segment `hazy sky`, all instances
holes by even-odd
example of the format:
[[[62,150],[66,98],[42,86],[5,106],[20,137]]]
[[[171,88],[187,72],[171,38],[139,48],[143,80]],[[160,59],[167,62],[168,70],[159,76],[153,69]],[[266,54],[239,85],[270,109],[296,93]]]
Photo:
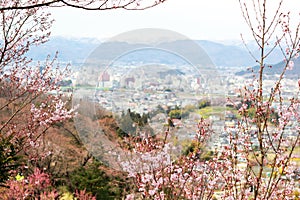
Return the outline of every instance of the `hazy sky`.
[[[238,0],[167,0],[166,2],[156,7],[142,11],[126,11],[122,10],[100,11],[87,11],[69,8],[59,8],[53,9],[52,15],[56,21],[52,30],[53,35],[58,35],[80,37],[95,37],[100,39],[112,37],[118,34],[128,31],[141,28],[162,28],[175,31],[194,39],[223,40],[236,40],[240,39],[240,33],[244,34],[246,38],[250,39],[249,32],[242,17],[239,5]],[[300,13],[300,0],[286,0],[286,7],[294,13]],[[270,3],[269,8],[274,7],[276,0],[269,0]]]

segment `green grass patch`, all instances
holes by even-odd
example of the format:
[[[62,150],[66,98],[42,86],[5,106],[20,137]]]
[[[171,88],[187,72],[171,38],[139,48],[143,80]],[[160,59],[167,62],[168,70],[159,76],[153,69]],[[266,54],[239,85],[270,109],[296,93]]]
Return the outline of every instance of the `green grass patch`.
[[[201,115],[204,119],[206,119],[213,115],[216,116],[221,117],[219,118],[224,119],[225,117],[225,113],[228,111],[232,112],[234,114],[238,117],[237,115],[237,111],[236,109],[222,106],[208,106],[201,109],[199,109],[197,113]]]

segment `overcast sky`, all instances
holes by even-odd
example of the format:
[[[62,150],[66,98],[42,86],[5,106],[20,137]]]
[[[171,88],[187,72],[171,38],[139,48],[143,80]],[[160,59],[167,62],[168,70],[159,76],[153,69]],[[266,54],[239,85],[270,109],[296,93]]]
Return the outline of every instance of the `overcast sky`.
[[[201,39],[218,41],[227,40],[239,40],[241,32],[247,39],[250,39],[249,32],[243,20],[239,5],[238,0],[167,0],[166,2],[156,7],[142,11],[126,11],[122,10],[100,11],[87,11],[69,8],[57,8],[52,10],[53,17],[56,21],[53,26],[52,33],[55,35],[79,37],[94,37],[100,39],[109,38],[124,32],[141,28],[162,28],[172,30],[180,33],[192,39]],[[286,0],[286,7],[295,14],[300,12],[300,0]],[[269,8],[274,7],[276,0],[270,0]]]

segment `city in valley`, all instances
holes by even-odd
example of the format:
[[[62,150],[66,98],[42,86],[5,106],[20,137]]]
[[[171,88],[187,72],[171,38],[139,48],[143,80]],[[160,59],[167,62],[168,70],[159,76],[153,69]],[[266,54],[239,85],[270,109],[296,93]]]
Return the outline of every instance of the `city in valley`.
[[[242,75],[236,75],[242,69],[231,67],[217,67],[213,73],[201,70],[206,66],[197,67],[189,65],[150,64],[144,65],[114,65],[101,69],[93,68],[90,70],[79,71],[74,71],[72,75],[73,89],[76,98],[85,99],[104,110],[112,113],[119,123],[120,128],[124,127],[124,131],[130,132],[127,125],[122,125],[122,116],[129,112],[133,112],[142,115],[147,115],[147,122],[151,129],[153,134],[161,134],[169,124],[171,119],[174,134],[178,140],[186,140],[194,138],[197,130],[197,124],[201,118],[209,120],[212,125],[214,132],[209,144],[209,148],[213,149],[228,145],[228,131],[234,132],[239,118],[238,110],[242,104],[242,100],[241,96],[243,87],[256,84],[253,80],[253,73],[249,72]],[[285,104],[296,94],[297,82],[292,78],[285,78],[282,83],[284,90],[281,91],[283,99],[286,99]],[[273,86],[279,75],[266,75],[264,78],[264,89],[271,92]],[[293,124],[290,124],[285,136],[295,140],[297,134],[292,128]],[[132,123],[131,126],[138,126],[133,120],[126,123]],[[275,110],[279,103],[275,102],[273,106]],[[266,98],[270,93],[265,93]],[[254,141],[255,145],[258,145],[257,141]]]

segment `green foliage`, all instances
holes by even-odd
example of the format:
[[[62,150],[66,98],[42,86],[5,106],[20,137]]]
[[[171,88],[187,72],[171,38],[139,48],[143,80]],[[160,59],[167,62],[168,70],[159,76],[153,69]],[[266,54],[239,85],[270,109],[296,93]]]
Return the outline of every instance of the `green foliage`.
[[[191,153],[195,152],[195,151],[197,147],[197,142],[195,141],[186,141],[182,144],[183,148],[183,155],[189,155]]]
[[[187,117],[189,115],[189,111],[184,109],[174,109],[176,110],[171,110],[169,113],[169,117],[173,119],[179,119]]]
[[[197,141],[193,140],[191,141],[186,141],[183,145],[183,155],[187,156],[188,155],[192,153],[194,153],[198,152],[199,149],[200,151],[200,153],[198,158],[201,160],[206,160],[206,161],[211,159],[212,157],[213,159],[213,151],[209,151],[204,148],[203,146],[199,146],[199,143]]]
[[[213,158],[214,154],[214,152],[212,151],[205,151],[201,154],[200,159],[203,160],[207,161]]]
[[[145,127],[148,123],[149,114],[147,114],[143,113],[142,115],[133,111],[132,112],[129,108],[126,113],[122,113],[120,121],[120,126],[117,130],[118,136],[121,137],[126,137],[129,135],[135,135],[137,131],[138,127],[139,128]],[[151,133],[151,130],[150,131]]]
[[[176,105],[174,109],[171,109],[168,113],[169,117],[172,119],[181,119],[187,117],[193,108],[192,106],[187,106],[184,108],[182,108]]]
[[[211,106],[211,104],[209,100],[202,100],[198,102],[198,108],[200,109],[204,108],[208,106]]]
[[[112,199],[121,199],[122,196],[124,196],[123,192],[126,185],[125,180],[121,180],[124,178],[113,175],[109,175],[99,167],[102,165],[96,161],[93,162],[86,167],[81,167],[77,169],[70,173],[69,177],[70,183],[69,190],[73,192],[77,190],[84,190],[95,195],[97,199],[103,199],[107,200]]]
[[[183,108],[180,108],[182,107],[176,105],[175,108],[167,107],[165,109],[160,105],[158,105],[156,109],[149,114],[149,118],[156,116],[156,115],[161,113],[166,114],[171,118],[174,119],[180,119],[189,115],[189,113],[194,112],[197,108],[197,106],[193,105],[187,105]]]
[[[20,166],[21,158],[21,157],[17,155],[17,149],[15,149],[15,145],[11,143],[11,137],[7,137],[9,138],[0,138],[0,185],[7,181],[10,175],[11,171],[17,169],[18,166]]]

